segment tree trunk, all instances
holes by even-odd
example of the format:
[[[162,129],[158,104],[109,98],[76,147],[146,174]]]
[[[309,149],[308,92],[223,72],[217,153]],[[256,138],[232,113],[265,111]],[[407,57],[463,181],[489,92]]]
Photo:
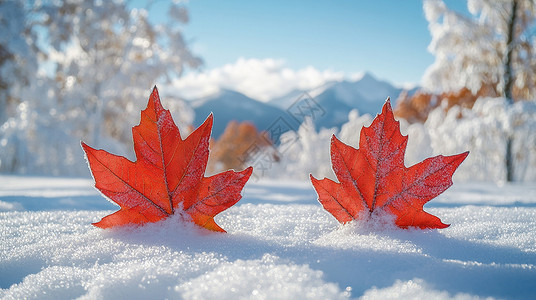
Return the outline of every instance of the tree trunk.
[[[511,106],[513,103],[513,94],[512,92],[513,88],[514,76],[512,68],[512,55],[514,48],[514,33],[518,6],[517,0],[513,0],[512,5],[510,18],[507,25],[508,27],[506,46],[506,50],[504,62],[504,82],[503,95]],[[506,156],[505,160],[506,166],[506,180],[511,183],[514,179],[514,163],[512,147],[513,141],[513,135],[509,134],[507,138],[506,147]]]
[[[94,147],[97,147],[101,146],[100,142],[102,128],[103,116],[103,102],[101,92],[101,82],[97,82],[94,88],[94,93],[92,96],[95,100],[92,116],[90,119],[92,123],[91,125],[93,130],[92,137],[92,142]]]
[[[515,25],[517,14],[517,0],[513,0],[512,3],[511,14],[507,24],[508,28],[506,46],[506,50],[504,62],[504,85],[503,94],[504,96],[510,104],[513,104],[513,88],[514,76],[512,68],[512,56],[515,45],[514,44]]]

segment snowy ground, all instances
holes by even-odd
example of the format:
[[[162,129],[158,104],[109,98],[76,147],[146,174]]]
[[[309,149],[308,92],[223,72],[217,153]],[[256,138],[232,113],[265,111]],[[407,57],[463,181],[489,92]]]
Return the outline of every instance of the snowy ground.
[[[471,299],[481,298],[534,299],[536,292],[536,185],[510,185],[499,187],[489,184],[458,184],[424,207],[450,225],[448,229],[425,231],[373,228],[352,224],[343,227],[316,202],[316,196],[310,184],[267,181],[247,183],[242,200],[235,206],[217,216],[216,220],[229,234],[212,233],[172,219],[138,228],[102,230],[89,225],[117,208],[93,189],[91,180],[77,179],[0,176],[0,297],[7,299],[56,299],[60,298],[107,299],[156,299],[167,298],[200,299],[332,299],[347,298],[380,299],[398,298]]]

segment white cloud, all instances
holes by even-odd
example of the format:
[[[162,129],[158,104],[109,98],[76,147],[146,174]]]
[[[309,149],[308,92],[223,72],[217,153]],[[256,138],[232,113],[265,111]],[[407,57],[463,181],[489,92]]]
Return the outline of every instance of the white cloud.
[[[306,90],[318,87],[329,81],[339,81],[346,77],[343,72],[337,72],[329,70],[320,71],[311,66],[299,70],[295,70],[285,67],[285,61],[271,58],[261,59],[251,59],[239,58],[235,63],[229,64],[216,68],[202,72],[191,72],[180,78],[174,80],[170,89],[182,97],[188,99],[194,99],[214,94],[223,88],[237,91],[255,99],[266,101],[281,96],[295,89],[302,89]]]

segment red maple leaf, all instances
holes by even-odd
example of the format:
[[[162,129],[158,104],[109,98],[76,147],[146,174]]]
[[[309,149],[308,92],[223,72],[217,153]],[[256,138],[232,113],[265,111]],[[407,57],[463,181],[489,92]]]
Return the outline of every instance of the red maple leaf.
[[[105,228],[129,224],[140,224],[159,221],[177,213],[183,213],[189,216],[195,224],[214,231],[226,232],[214,222],[214,216],[238,202],[241,197],[240,192],[252,173],[252,166],[240,172],[230,170],[210,177],[204,177],[209,153],[209,142],[213,121],[212,113],[204,123],[183,140],[178,129],[171,116],[170,112],[162,107],[156,86],[152,92],[146,109],[142,111],[140,124],[132,128],[135,152],[137,160],[133,162],[124,157],[111,154],[103,150],[96,150],[82,143],[97,188],[107,197],[120,206],[120,210],[93,224],[98,227]]]
[[[353,220],[364,219],[386,212],[394,216],[394,223],[401,228],[418,227],[422,229],[429,228],[444,228],[449,227],[437,217],[423,211],[423,205],[444,191],[452,185],[452,174],[467,156],[469,152],[451,156],[438,156],[427,159],[408,168],[404,164],[404,158],[407,141],[407,136],[402,136],[399,124],[394,118],[388,98],[381,112],[369,127],[362,127],[358,150],[343,143],[333,136],[331,142],[331,153],[332,167],[340,184],[329,179],[318,180],[311,175],[311,181],[318,195],[319,203],[341,223],[346,223]]]

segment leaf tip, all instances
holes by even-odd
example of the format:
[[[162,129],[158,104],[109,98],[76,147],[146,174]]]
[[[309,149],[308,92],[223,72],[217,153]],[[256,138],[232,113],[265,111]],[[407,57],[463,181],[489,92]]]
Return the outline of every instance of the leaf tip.
[[[206,123],[212,130],[214,115],[213,117],[213,112],[211,112],[207,117],[203,124],[205,124]]]
[[[420,227],[417,228],[424,229],[444,229],[450,227],[450,224],[446,224],[444,223],[440,220],[438,220],[438,222],[432,225],[428,225]]]
[[[108,228],[102,224],[102,219],[101,221],[92,223],[90,224],[98,228],[99,228],[103,229]]]
[[[387,113],[392,114],[392,108],[391,104],[390,97],[387,97],[387,98],[384,105],[382,109],[382,114],[383,114]]]
[[[241,175],[241,177],[245,179],[245,182],[247,182],[252,174],[253,172],[253,168],[254,167],[250,166],[248,167],[242,171],[236,173],[242,174]]]
[[[158,99],[159,101],[159,94],[157,86],[155,85],[153,88],[153,89],[150,96],[151,99]]]
[[[92,151],[93,151],[97,150],[93,148],[86,144],[85,142],[81,141],[81,146],[83,151],[85,152],[87,158],[87,154]]]
[[[164,110],[163,106],[162,106],[158,90],[156,85],[155,85],[151,94],[149,98],[149,102],[147,108],[151,108],[150,107],[157,112],[161,110]]]
[[[453,160],[455,163],[456,161],[457,166],[456,168],[466,159],[470,152],[471,151],[465,151],[465,152],[458,154],[450,156]]]
[[[341,142],[335,135],[334,133],[331,138],[331,144],[333,145],[335,143],[339,142],[339,143]]]
[[[211,219],[209,219],[206,224],[204,224],[203,228],[210,230],[214,232],[227,233],[227,231],[222,228],[217,224],[215,222],[213,218]]]

